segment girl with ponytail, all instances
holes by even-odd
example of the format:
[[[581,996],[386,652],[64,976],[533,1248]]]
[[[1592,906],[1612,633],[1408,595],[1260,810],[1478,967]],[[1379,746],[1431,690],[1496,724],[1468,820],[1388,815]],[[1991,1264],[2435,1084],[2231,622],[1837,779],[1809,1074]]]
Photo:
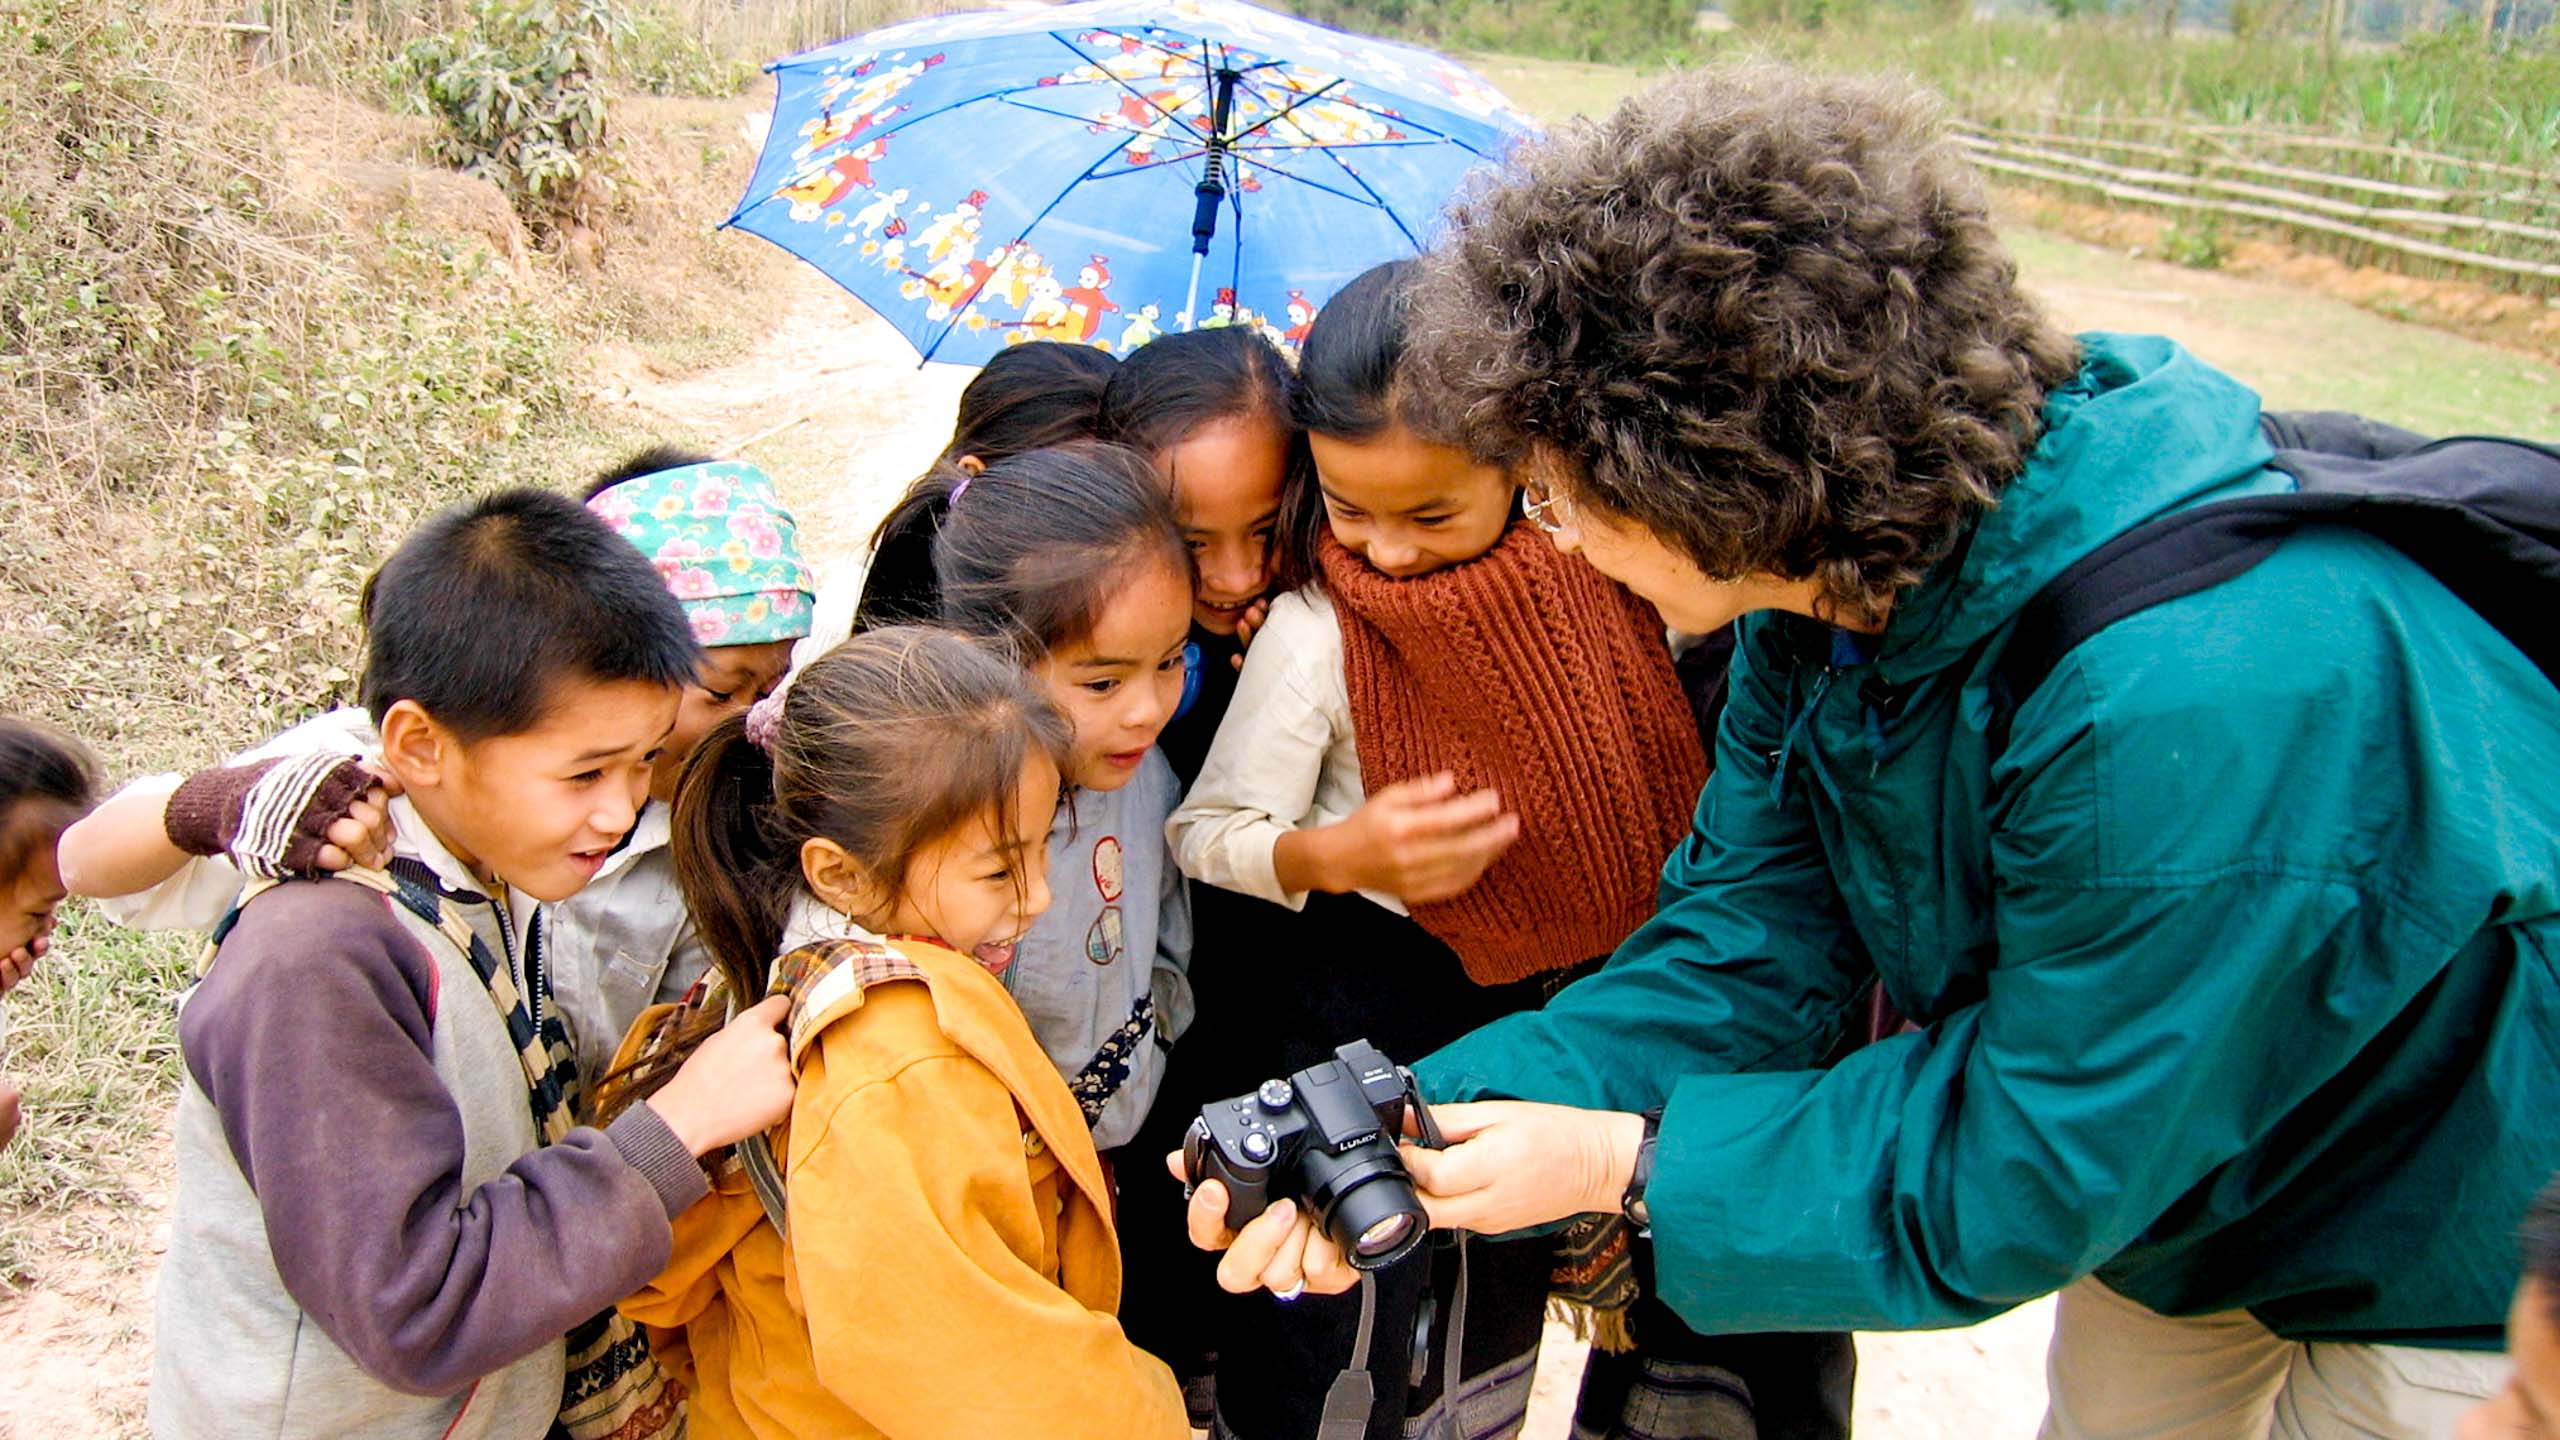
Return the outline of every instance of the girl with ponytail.
[[[1071,737],[1057,712],[1011,660],[950,632],[892,627],[852,639],[804,668],[781,695],[721,724],[695,750],[678,787],[672,846],[680,885],[719,975],[707,997],[643,1017],[600,1098],[607,1113],[646,1095],[726,1009],[786,994],[797,1093],[785,1127],[741,1145],[715,1178],[715,1195],[680,1218],[668,1268],[622,1309],[649,1327],[689,1381],[697,1437],[1042,1435],[1176,1439],[1187,1433],[1179,1394],[1166,1367],[1127,1341],[1112,1313],[1121,1279],[1108,1182],[1081,1109],[1006,988],[1018,944],[1049,906],[1048,847]]]

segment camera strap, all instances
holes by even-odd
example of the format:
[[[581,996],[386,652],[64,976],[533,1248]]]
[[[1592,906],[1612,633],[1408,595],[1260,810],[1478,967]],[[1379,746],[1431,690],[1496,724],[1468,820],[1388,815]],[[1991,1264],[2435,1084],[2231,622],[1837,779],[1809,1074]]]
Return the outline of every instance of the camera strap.
[[[1328,1388],[1316,1440],[1363,1440],[1375,1402],[1374,1381],[1368,1366],[1376,1319],[1377,1283],[1375,1272],[1363,1271],[1359,1281],[1361,1304],[1354,1346],[1350,1361]]]
[[[1376,1398],[1369,1362],[1375,1328],[1377,1301],[1375,1272],[1362,1272],[1360,1279],[1361,1308],[1350,1361],[1329,1386],[1315,1440],[1364,1440]],[[1442,1403],[1450,1403],[1461,1382],[1469,1271],[1466,1232],[1452,1232],[1458,1268],[1448,1313],[1441,1383]]]

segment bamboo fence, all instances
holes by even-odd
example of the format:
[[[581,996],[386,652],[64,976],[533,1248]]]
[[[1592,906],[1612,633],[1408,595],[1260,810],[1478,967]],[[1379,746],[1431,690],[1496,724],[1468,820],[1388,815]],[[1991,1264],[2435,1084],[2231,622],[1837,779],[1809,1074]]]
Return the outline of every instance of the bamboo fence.
[[[2038,114],[1958,121],[1954,133],[1978,166],[1994,178],[2168,213],[2182,220],[2243,225],[2369,264],[2421,273],[2453,272],[2528,293],[2560,296],[2560,173],[2436,152],[2272,126],[2237,126],[2143,117]]]

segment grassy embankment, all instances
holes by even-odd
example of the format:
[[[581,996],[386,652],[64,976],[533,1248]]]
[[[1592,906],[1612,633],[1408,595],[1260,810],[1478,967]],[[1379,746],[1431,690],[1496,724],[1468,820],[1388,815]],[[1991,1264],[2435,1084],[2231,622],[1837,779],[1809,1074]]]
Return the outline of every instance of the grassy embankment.
[[[732,96],[767,55],[926,8],[913,0],[782,0],[747,11],[702,0],[634,0],[610,116],[620,134],[578,236],[528,229],[497,188],[440,166],[398,58],[406,44],[466,14],[454,0],[419,7],[268,0],[266,37],[232,31],[241,7],[208,0],[36,0],[0,7],[0,656],[0,712],[40,719],[84,737],[111,778],[203,762],[352,694],[360,578],[414,520],[454,495],[505,483],[566,484],[651,437],[581,389],[581,354],[608,339],[675,370],[743,351],[763,324],[751,303],[783,258],[710,233],[729,206],[742,102]],[[176,1079],[172,1013],[200,941],[125,933],[71,904],[53,958],[9,1000],[8,1076],[26,1088],[27,1129],[0,1159],[0,1309],[25,1290],[102,1287],[139,1264],[166,1155],[156,1138]]]
[[[2023,223],[2042,207],[2034,196],[2004,195],[2009,241],[2029,284],[2046,294],[2061,322],[2079,327],[2112,327],[2128,312],[2142,314],[2135,326],[2169,332],[2253,384],[2277,407],[2350,409],[2435,433],[2489,432],[2560,436],[2560,367],[2319,294],[2227,279],[2110,246],[2089,243]],[[1499,55],[1472,55],[1468,59],[1503,89],[1548,122],[1606,112],[1664,72],[1657,69]],[[1822,37],[1810,60],[1847,69],[1854,52],[1840,37]]]

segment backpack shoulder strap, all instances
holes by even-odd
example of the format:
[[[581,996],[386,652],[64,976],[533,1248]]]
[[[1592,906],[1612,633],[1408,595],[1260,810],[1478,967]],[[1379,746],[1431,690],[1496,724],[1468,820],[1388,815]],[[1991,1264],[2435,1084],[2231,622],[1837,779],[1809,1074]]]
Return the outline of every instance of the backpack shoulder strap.
[[[2300,521],[2282,509],[2262,510],[2250,501],[2233,501],[2179,512],[2122,533],[2048,582],[2021,610],[1991,675],[1990,748],[1995,758],[2006,750],[2015,713],[2069,653],[2087,639],[2128,616],[2233,579],[2261,562]]]

